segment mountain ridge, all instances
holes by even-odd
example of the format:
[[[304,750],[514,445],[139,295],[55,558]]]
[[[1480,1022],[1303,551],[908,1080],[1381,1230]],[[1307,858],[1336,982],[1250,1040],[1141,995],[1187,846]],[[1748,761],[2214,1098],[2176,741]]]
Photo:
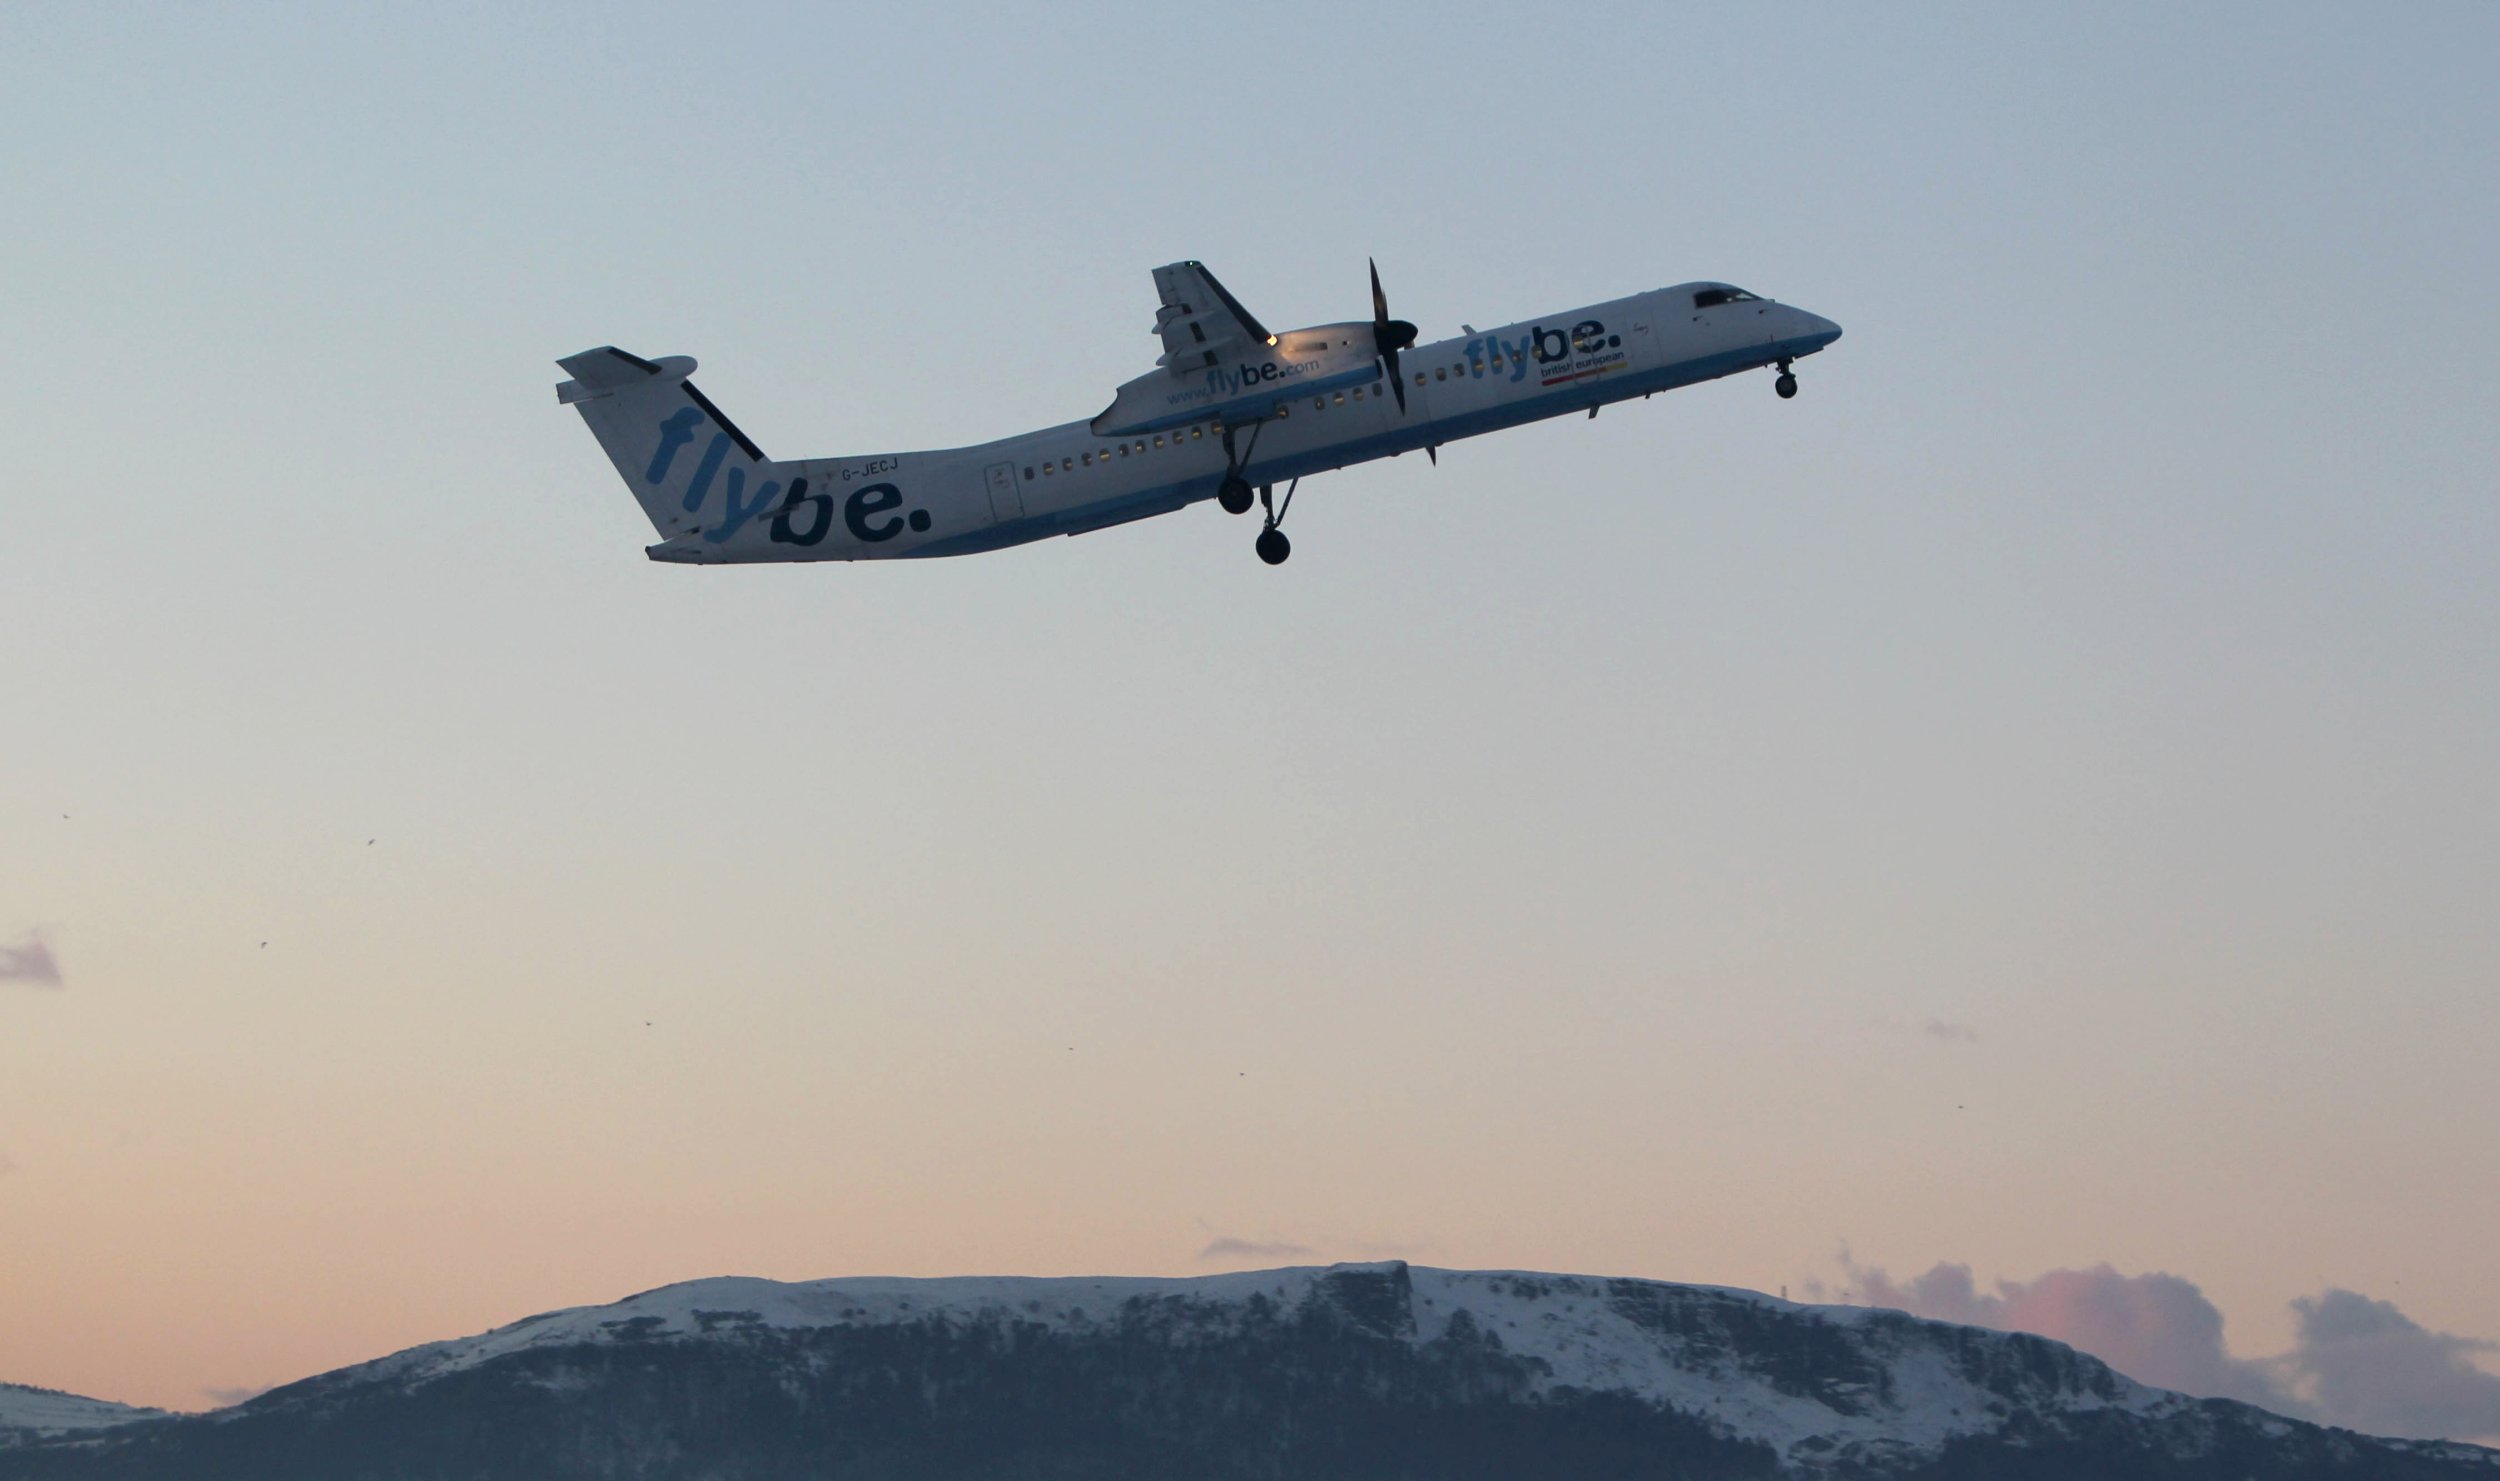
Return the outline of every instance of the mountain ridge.
[[[2500,1452],[2438,1442],[2380,1440],[2148,1387],[2048,1338],[1941,1324],[1878,1308],[1810,1306],[1733,1288],[1517,1271],[1452,1271],[1388,1262],[1190,1277],[840,1278],[802,1283],[727,1276],[663,1286],[607,1305],[564,1309],[310,1377],[225,1410],[0,1450],[0,1478],[474,1476],[484,1481],[527,1475],[939,1478],[1007,1473],[1076,1477],[1493,1477],[1586,1473],[1647,1477],[1943,1478],[1965,1476],[2500,1478]]]
[[[167,1411],[81,1396],[47,1388],[0,1382],[0,1447],[169,1416]]]

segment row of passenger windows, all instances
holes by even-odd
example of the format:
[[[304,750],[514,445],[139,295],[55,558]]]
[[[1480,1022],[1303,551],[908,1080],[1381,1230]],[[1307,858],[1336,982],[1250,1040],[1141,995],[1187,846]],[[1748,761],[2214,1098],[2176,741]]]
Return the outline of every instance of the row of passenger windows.
[[[1429,378],[1436,381],[1454,378],[1464,378],[1470,375],[1481,376],[1487,372],[1487,362],[1481,358],[1468,362],[1433,369]],[[1491,368],[1496,374],[1524,363],[1525,354],[1514,354],[1506,357],[1498,354],[1491,357]],[[1414,382],[1419,385],[1426,384],[1427,374],[1419,370],[1414,376]]]
[[[1125,458],[1167,448],[1166,435],[1158,434],[1151,438],[1117,444],[1024,467],[1024,479],[1031,482],[1037,476],[1048,477],[1111,462],[1115,458]],[[1169,433],[1168,446],[1177,448],[1186,442],[1204,440],[1209,427],[1202,424]],[[1313,397],[1313,410],[1324,410],[1332,403],[1329,395]],[[1333,404],[1340,406],[1347,404],[1350,393],[1339,391],[1333,394]],[[1292,408],[1280,405],[1275,412],[1278,420],[1289,419]],[[1351,400],[1359,402],[1366,398],[1366,388],[1357,387],[1351,393]],[[1222,436],[1222,423],[1212,424],[1217,437]]]
[[[1027,481],[1084,468],[1167,447],[1166,435],[1158,434],[1151,438],[1121,443],[1024,467],[1023,477]],[[1487,360],[1481,359],[1414,373],[1415,384],[1487,374]],[[1207,427],[1202,425],[1169,434],[1169,447],[1204,439]],[[1491,369],[1497,374],[1525,363],[1525,353],[1491,356]],[[1314,396],[1313,411],[1325,410],[1332,402],[1331,396]],[[1333,395],[1333,404],[1341,406],[1348,403],[1350,393],[1340,390]],[[1366,388],[1356,387],[1350,394],[1355,403],[1366,398]],[[1279,405],[1276,414],[1279,420],[1290,418],[1291,407]],[[1220,437],[1221,423],[1215,427]]]
[[[1115,456],[1123,458],[1169,447],[1178,448],[1186,442],[1204,440],[1207,426],[1199,425],[1167,434],[1156,434],[1150,439],[1140,439],[1040,463],[1038,473],[1045,477],[1100,463],[1109,463]],[[1024,479],[1031,482],[1037,476],[1037,466],[1028,464],[1023,470]],[[1217,423],[1217,433],[1221,435],[1221,425]]]

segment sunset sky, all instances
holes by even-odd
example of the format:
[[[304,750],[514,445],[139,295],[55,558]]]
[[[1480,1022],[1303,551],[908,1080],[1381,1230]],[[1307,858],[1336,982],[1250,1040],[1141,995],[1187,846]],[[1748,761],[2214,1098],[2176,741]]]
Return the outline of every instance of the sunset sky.
[[[892,9],[16,5],[0,19],[0,1087],[0,1380],[188,1409],[412,1344],[695,1276],[1185,1272],[1383,1256],[1923,1300],[1970,1321],[2094,1300],[2078,1272],[2177,1276],[2223,1316],[2234,1362],[2295,1352],[2339,1293],[2386,1304],[2441,1341],[2467,1412],[2500,1330],[2500,361],[2500,8],[2480,4],[1846,8],[1072,6],[904,17]],[[1787,403],[1757,374],[1313,480],[1277,570],[1214,508],[961,561],[702,570],[646,562],[649,527],[553,384],[583,347],[699,356],[702,389],[780,456],[948,447],[1090,415],[1154,359],[1152,267],[1197,257],[1273,327],[1366,315],[1365,257],[1427,339],[1696,278],[1728,279],[1846,326]]]

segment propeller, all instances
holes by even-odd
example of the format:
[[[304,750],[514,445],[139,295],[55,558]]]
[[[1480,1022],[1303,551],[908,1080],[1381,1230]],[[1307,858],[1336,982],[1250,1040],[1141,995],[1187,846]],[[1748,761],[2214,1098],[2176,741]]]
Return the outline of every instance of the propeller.
[[[1398,352],[1414,344],[1418,336],[1417,326],[1407,321],[1390,319],[1375,260],[1366,259],[1370,265],[1370,282],[1374,315],[1373,328],[1376,353],[1383,362],[1402,415],[1407,411],[1407,397],[1398,361]]]

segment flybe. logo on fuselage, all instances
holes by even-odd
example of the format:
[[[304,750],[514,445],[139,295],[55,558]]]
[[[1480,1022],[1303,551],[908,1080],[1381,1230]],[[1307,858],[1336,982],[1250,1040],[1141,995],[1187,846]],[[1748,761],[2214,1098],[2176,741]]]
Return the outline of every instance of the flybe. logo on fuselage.
[[[1480,354],[1494,359],[1496,372],[1507,365],[1511,382],[1524,381],[1532,367],[1538,372],[1541,384],[1553,385],[1599,371],[1623,361],[1620,335],[1610,333],[1603,322],[1592,318],[1576,322],[1568,331],[1535,323],[1516,339],[1506,339],[1495,333],[1467,340],[1462,351],[1472,363]]]
[[[725,507],[721,521],[701,534],[708,543],[724,544],[767,508],[775,508],[767,530],[773,543],[811,547],[823,542],[833,522],[833,496],[809,491],[806,476],[794,476],[779,506],[773,504],[782,487],[777,480],[759,480],[751,503],[746,496],[746,469],[725,464],[733,441],[726,431],[716,431],[696,463],[681,497],[680,508],[690,515],[702,509],[717,482],[722,488]],[[844,502],[842,514],[846,527],[860,542],[874,544],[897,537],[907,527],[918,533],[931,527],[927,510],[914,509],[898,516],[904,496],[894,483],[874,483],[854,490]],[[680,451],[690,444],[706,416],[692,405],[680,408],[658,425],[658,443],[644,475],[646,483],[658,487],[669,477]]]
[[[1315,374],[1324,368],[1323,361],[1281,362],[1272,360],[1257,364],[1243,363],[1234,368],[1210,367],[1205,373],[1206,390],[1215,396],[1228,396],[1257,386],[1302,378]]]

